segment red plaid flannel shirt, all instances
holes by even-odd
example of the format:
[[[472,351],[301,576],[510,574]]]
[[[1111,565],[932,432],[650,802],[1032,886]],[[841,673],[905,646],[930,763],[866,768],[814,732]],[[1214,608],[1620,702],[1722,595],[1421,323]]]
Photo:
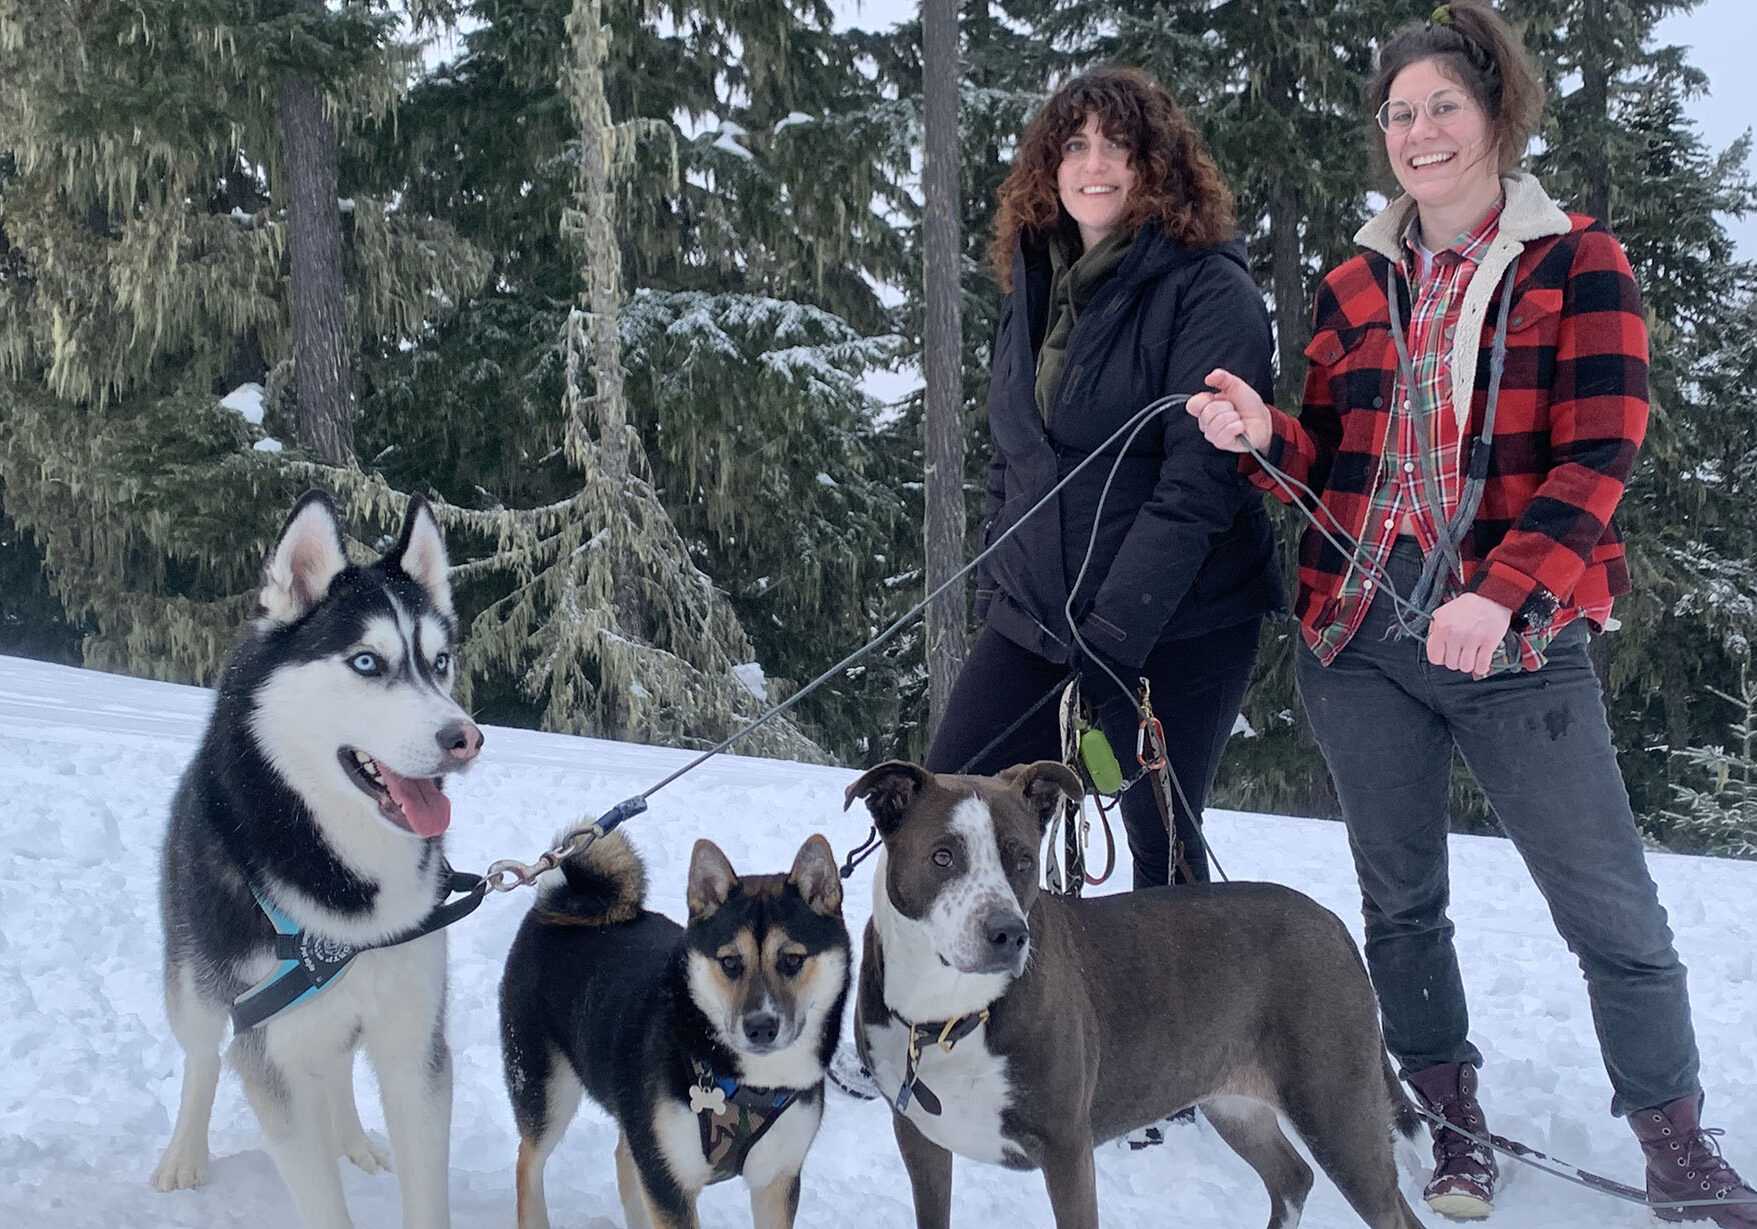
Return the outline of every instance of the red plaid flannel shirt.
[[[1516,286],[1489,474],[1475,522],[1462,543],[1464,586],[1514,611],[1512,629],[1542,643],[1579,610],[1603,619],[1612,598],[1630,589],[1623,547],[1613,517],[1647,424],[1648,340],[1637,288],[1624,251],[1605,228],[1590,218],[1569,214],[1570,232],[1527,242],[1516,262]],[[1326,510],[1354,537],[1375,540],[1368,526],[1375,495],[1397,480],[1386,443],[1399,372],[1385,292],[1388,258],[1368,251],[1328,274],[1318,295],[1303,404],[1299,418],[1272,410],[1274,435],[1265,454],[1269,462],[1317,491]],[[1344,594],[1350,561],[1310,528],[1302,538],[1296,607],[1306,640],[1327,664],[1347,639],[1334,634],[1335,625],[1358,626],[1369,592]],[[1484,323],[1467,433],[1480,433],[1499,296]],[[1240,466],[1258,486],[1286,499],[1271,477],[1247,455]]]

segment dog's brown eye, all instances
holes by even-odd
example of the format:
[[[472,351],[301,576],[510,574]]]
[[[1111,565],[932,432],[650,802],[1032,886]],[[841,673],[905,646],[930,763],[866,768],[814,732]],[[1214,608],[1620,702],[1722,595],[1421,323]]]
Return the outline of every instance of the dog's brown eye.
[[[744,969],[744,961],[742,957],[734,955],[720,957],[719,961],[723,974],[730,980],[736,980],[742,976]]]
[[[1030,870],[1033,866],[1034,860],[1032,855],[1028,853],[1023,853],[1017,858],[1016,867],[1021,872]]]
[[[949,849],[939,848],[934,851],[931,857],[934,864],[942,868],[950,868],[953,863],[953,856]]]
[[[777,969],[782,975],[790,978],[796,976],[802,969],[805,963],[805,957],[803,953],[789,953],[780,954],[776,962]]]

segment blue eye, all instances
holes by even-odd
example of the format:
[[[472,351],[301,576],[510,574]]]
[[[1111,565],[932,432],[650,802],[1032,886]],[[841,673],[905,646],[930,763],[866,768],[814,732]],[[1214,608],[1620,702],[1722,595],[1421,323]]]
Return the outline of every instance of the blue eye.
[[[441,652],[434,657],[433,667],[436,673],[443,674],[447,672],[451,665],[451,655],[446,652]]]
[[[378,655],[369,651],[362,651],[351,658],[349,664],[358,674],[369,677],[379,675],[382,671],[382,664]]]

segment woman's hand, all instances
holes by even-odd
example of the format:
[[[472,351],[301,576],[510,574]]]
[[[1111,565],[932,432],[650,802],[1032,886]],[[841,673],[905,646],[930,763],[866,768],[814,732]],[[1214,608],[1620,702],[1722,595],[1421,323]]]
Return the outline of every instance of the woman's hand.
[[[1441,606],[1433,613],[1427,643],[1428,662],[1482,678],[1488,674],[1495,651],[1502,642],[1509,627],[1513,612],[1492,600],[1475,593],[1464,593]]]
[[[1216,447],[1226,451],[1243,453],[1248,450],[1247,445],[1260,451],[1268,446],[1273,435],[1269,411],[1260,397],[1248,383],[1224,369],[1215,369],[1206,379],[1209,388],[1215,390],[1196,393],[1186,404],[1187,411],[1196,418],[1205,438]]]

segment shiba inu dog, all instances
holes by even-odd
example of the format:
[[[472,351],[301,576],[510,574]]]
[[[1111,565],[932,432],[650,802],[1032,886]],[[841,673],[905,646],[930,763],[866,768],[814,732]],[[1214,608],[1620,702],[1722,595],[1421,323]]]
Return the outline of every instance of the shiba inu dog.
[[[1262,1179],[1270,1197],[1269,1229],[1297,1226],[1314,1174],[1279,1129],[1283,1113],[1356,1212],[1372,1229],[1420,1229],[1398,1186],[1391,1134],[1414,1135],[1420,1123],[1388,1063],[1366,968],[1342,922],[1303,893],[1265,883],[1192,884],[1083,899],[1040,893],[1038,857],[1047,822],[1082,787],[1067,766],[1046,760],[987,777],[940,775],[901,761],[877,766],[848,786],[846,801],[865,800],[881,839],[855,1013],[855,1039],[862,1060],[892,1104],[894,1133],[911,1180],[918,1226],[949,1224],[953,1154],[1043,1173],[1058,1228],[1099,1224],[1093,1146],[1193,1105]]]
[[[505,1076],[521,1141],[517,1161],[517,1216],[520,1229],[544,1229],[548,1222],[542,1173],[585,1093],[615,1118],[621,1130],[615,1153],[619,1193],[630,1229],[696,1225],[696,1196],[708,1184],[741,1175],[749,1186],[755,1225],[768,1229],[791,1227],[799,1199],[801,1166],[822,1118],[824,1072],[839,1034],[849,983],[850,951],[835,857],[822,835],[807,839],[788,874],[739,876],[714,843],[697,841],[688,873],[686,927],[643,907],[646,875],[632,848],[619,831],[592,843],[549,873],[511,948],[500,990]]]
[[[152,1180],[162,1190],[199,1185],[207,1176],[209,1123],[230,1011],[236,1024],[228,1053],[264,1129],[270,1153],[308,1228],[349,1225],[336,1159],[345,1154],[370,1173],[391,1164],[360,1127],[352,1089],[353,1055],[363,1046],[376,1067],[408,1229],[432,1229],[449,1224],[447,1193],[451,1066],[443,1026],[447,947],[443,931],[423,933],[452,884],[442,847],[451,809],[439,780],[473,762],[484,741],[480,730],[451,698],[456,630],[443,537],[430,507],[412,499],[397,544],[369,566],[350,565],[330,500],[314,491],[296,504],[265,564],[257,614],[221,676],[204,741],[180,782],[163,851],[161,892],[168,1015],[186,1059],[174,1134]],[[313,967],[328,968],[321,983],[298,976]]]

